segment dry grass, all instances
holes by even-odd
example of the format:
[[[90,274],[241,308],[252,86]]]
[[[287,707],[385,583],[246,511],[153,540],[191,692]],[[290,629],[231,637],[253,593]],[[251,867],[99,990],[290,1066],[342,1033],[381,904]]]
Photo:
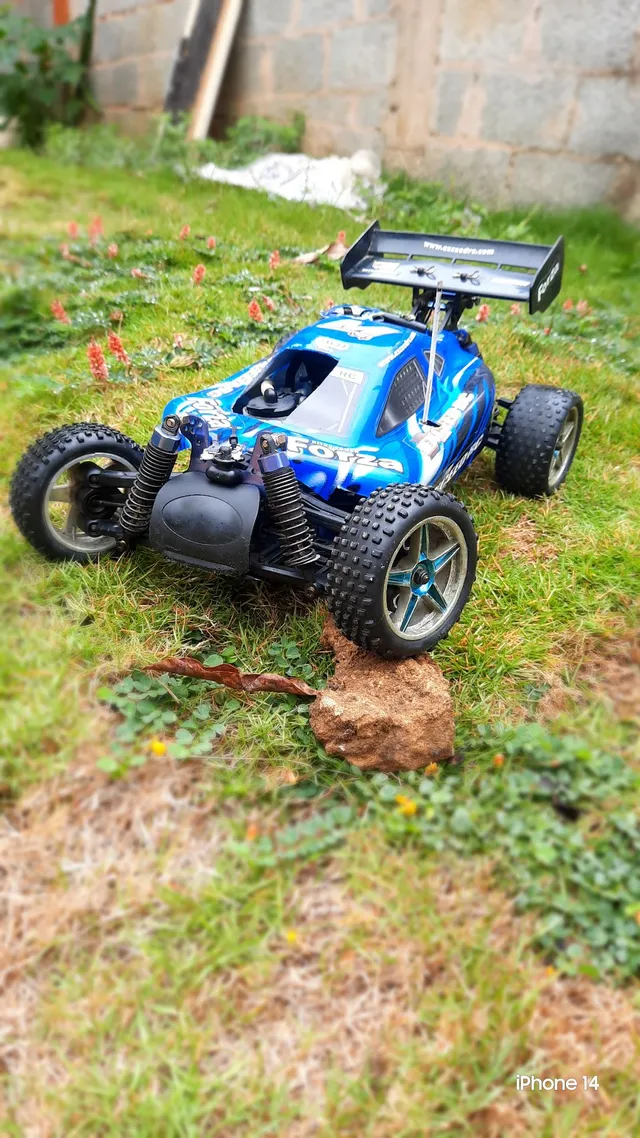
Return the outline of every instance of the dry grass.
[[[554,543],[542,540],[539,528],[530,516],[524,515],[512,525],[505,527],[501,536],[501,544],[505,552],[519,559],[533,563],[544,562],[557,559],[558,549]]]
[[[95,761],[86,761],[25,795],[15,807],[0,818],[0,1069],[16,1074],[29,1064],[29,1025],[49,973],[47,965],[54,958],[58,966],[80,951],[90,951],[95,942],[129,920],[135,921],[156,898],[160,889],[186,884],[195,889],[208,877],[221,843],[221,831],[214,817],[215,803],[204,793],[201,768],[194,762],[178,765],[164,761],[151,762],[122,781],[111,781],[95,769]]]
[[[203,1088],[222,1078],[230,1099],[258,1085],[286,1095],[296,1116],[266,1132],[284,1138],[369,1134],[374,1138],[435,1133],[472,1133],[489,1138],[541,1134],[548,1108],[554,1103],[559,1117],[568,1104],[562,1096],[522,1095],[515,1090],[516,1072],[563,1078],[597,1073],[603,1090],[574,1096],[575,1127],[598,1127],[611,1107],[612,1087],[623,1071],[640,1073],[640,1014],[630,994],[586,981],[562,979],[539,963],[528,948],[532,927],[490,883],[491,864],[433,866],[393,853],[381,869],[368,835],[354,836],[347,851],[319,868],[301,870],[289,888],[285,906],[290,923],[270,936],[269,952],[241,967],[202,968],[178,993],[168,981],[164,999],[175,1006],[175,1024],[188,1029]],[[2,1065],[13,1077],[12,1116],[29,1138],[64,1134],[65,1104],[72,1100],[80,1066],[89,1065],[106,1008],[123,1030],[108,1057],[113,1073],[137,1062],[126,1030],[154,979],[142,945],[169,918],[166,889],[197,897],[208,883],[222,847],[222,818],[204,791],[203,769],[161,761],[114,783],[83,765],[35,790],[5,819],[0,845],[2,881]],[[452,1105],[476,1070],[489,1085],[472,1095],[459,1127],[427,1121],[456,1115]],[[166,1043],[148,1057],[160,1095]],[[372,1118],[357,1098],[360,1085],[381,1101]],[[220,1121],[211,1134],[255,1133]],[[149,1030],[162,1036],[160,1014],[149,1010]],[[59,987],[71,975],[74,998]],[[211,1099],[211,1126],[222,1108]],[[566,1135],[562,1122],[543,1133]],[[121,1133],[138,1133],[123,1121]],[[170,1039],[180,1048],[177,1025]],[[420,1117],[425,1129],[411,1128]]]
[[[640,634],[630,634],[607,637],[595,637],[578,645],[567,645],[564,657],[564,678],[557,674],[552,675],[549,688],[539,703],[538,710],[541,719],[550,720],[573,706],[587,705],[596,700],[603,701],[618,720],[640,725]]]

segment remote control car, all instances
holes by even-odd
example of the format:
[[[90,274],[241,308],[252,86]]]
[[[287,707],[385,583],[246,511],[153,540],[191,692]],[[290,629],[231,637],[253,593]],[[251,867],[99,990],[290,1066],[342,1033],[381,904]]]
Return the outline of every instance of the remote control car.
[[[269,356],[216,385],[169,402],[145,449],[115,429],[88,422],[65,426],[42,437],[24,455],[12,480],[11,505],[15,521],[27,540],[46,557],[87,561],[143,543],[173,560],[202,569],[292,583],[323,595],[340,629],[357,644],[386,656],[409,656],[432,648],[459,619],[476,575],[477,540],[470,514],[447,489],[483,447],[496,451],[496,479],[505,490],[531,497],[551,495],[564,483],[577,447],[583,420],[582,398],[570,391],[537,384],[526,385],[512,401],[496,398],[494,378],[468,331],[458,326],[462,313],[484,297],[527,303],[530,313],[545,309],[560,291],[564,241],[547,246],[384,231],[375,222],[348,251],[342,263],[343,286],[365,288],[376,282],[412,288],[411,317],[354,305],[334,305],[314,324],[281,340]],[[189,469],[173,474],[178,451],[191,447]]]

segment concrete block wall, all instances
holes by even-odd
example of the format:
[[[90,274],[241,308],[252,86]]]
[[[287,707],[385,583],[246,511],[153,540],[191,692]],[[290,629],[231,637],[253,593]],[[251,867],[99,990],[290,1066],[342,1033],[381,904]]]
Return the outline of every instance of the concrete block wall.
[[[220,110],[224,121],[251,112],[282,118],[297,108],[307,114],[306,148],[313,154],[348,153],[360,147],[374,148],[389,166],[450,185],[489,202],[569,206],[609,200],[635,217],[640,214],[640,0],[449,0],[246,0],[240,31],[232,54]]]
[[[430,180],[438,180],[487,202],[572,206],[607,200],[640,220],[640,0],[246,0],[218,106],[218,127],[248,112],[284,119],[299,109],[307,118],[306,149],[317,156],[373,148],[387,165]],[[132,132],[145,127],[151,114],[160,111],[193,0],[98,0],[94,76],[97,96],[107,116]],[[52,0],[14,0],[26,11],[50,23]],[[69,0],[73,17],[85,9],[85,0]]]
[[[400,134],[388,139],[387,159],[420,175],[452,180],[462,188],[490,200],[528,204],[541,201],[554,206],[573,206],[608,199],[634,214],[640,210],[640,0],[486,0],[431,0],[432,29],[437,27],[438,48],[425,81],[435,89],[428,101],[427,140]]]
[[[98,0],[95,34],[93,79],[96,96],[106,117],[130,133],[137,133],[144,130],[153,114],[161,112],[173,65],[191,6],[191,0]],[[75,17],[85,11],[85,0],[70,0],[71,17]]]
[[[258,113],[282,119],[297,109],[303,111],[307,119],[306,147],[312,154],[347,153],[362,147],[384,152],[384,123],[388,108],[388,91],[395,72],[397,49],[397,19],[393,14],[391,0],[246,0],[226,79],[220,118],[226,121],[240,114]]]

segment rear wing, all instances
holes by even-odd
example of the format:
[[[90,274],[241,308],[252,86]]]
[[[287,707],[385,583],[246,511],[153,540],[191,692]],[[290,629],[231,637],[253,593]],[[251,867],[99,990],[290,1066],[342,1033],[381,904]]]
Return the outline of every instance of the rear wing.
[[[435,290],[440,281],[444,293],[526,302],[531,313],[546,309],[560,291],[564,256],[564,244],[562,236],[551,246],[470,238],[462,238],[381,230],[377,220],[358,239],[343,258],[341,269],[343,286],[365,288],[373,282]]]

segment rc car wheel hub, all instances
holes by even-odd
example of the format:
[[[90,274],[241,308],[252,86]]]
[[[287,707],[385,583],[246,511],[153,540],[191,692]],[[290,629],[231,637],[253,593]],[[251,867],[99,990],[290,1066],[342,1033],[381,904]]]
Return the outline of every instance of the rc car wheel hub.
[[[449,518],[436,517],[413,528],[394,556],[386,580],[387,606],[387,619],[396,633],[408,639],[422,638],[426,631],[432,632],[445,622],[450,611],[457,601],[464,584],[467,556],[464,538],[456,522]]]

